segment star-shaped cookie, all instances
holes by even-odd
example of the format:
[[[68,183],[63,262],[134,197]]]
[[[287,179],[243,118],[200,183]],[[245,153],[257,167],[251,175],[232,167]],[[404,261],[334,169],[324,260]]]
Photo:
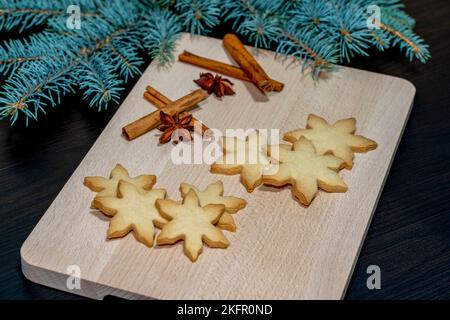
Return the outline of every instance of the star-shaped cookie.
[[[292,185],[292,191],[295,197],[303,204],[308,206],[314,198],[317,193],[319,188],[328,192],[347,192],[347,186],[337,172],[343,167],[343,160],[331,155],[318,155],[312,143],[303,136],[291,146],[285,145],[280,145],[278,150],[279,154],[278,156],[279,164],[278,172],[272,175],[263,175],[263,183],[279,187],[288,184]],[[270,152],[278,146],[272,146],[269,151]]]
[[[266,153],[267,142],[266,137],[255,130],[243,140],[235,137],[225,137],[223,140],[223,147],[224,155],[213,164],[211,166],[211,172],[229,175],[241,174],[241,183],[244,185],[248,192],[251,192],[262,183],[262,175],[265,169],[270,167],[270,161]]]
[[[117,164],[113,170],[111,171],[110,178],[98,177],[100,176],[86,177],[83,184],[93,191],[97,193],[96,197],[114,197],[117,195],[117,191],[118,185],[120,180],[126,181],[135,185],[140,192],[144,192],[146,190],[151,190],[153,186],[156,182],[156,176],[152,175],[141,175],[133,178],[129,176],[128,172],[121,164]],[[91,207],[95,208],[94,203]]]
[[[225,206],[221,204],[210,204],[202,207],[198,198],[194,190],[191,190],[184,198],[182,204],[176,202],[171,200],[157,200],[156,205],[162,216],[170,221],[164,225],[160,233],[157,238],[157,245],[172,244],[180,240],[184,240],[184,251],[191,261],[195,262],[202,250],[204,241],[209,247],[218,248],[228,248],[229,242],[225,237],[220,229],[215,225],[225,210]]]
[[[231,214],[235,213],[246,206],[246,202],[244,199],[232,196],[223,196],[224,190],[222,181],[218,181],[207,186],[205,190],[201,191],[196,187],[186,183],[182,183],[180,187],[180,191],[183,198],[186,197],[190,190],[194,190],[200,201],[200,206],[205,206],[209,204],[221,204],[225,205],[225,212],[221,216],[216,225],[220,228],[225,230],[232,231],[236,231],[236,226],[233,218]]]
[[[133,230],[137,240],[150,247],[153,247],[154,232],[155,234],[154,226],[161,228],[167,221],[159,213],[155,206],[156,199],[164,199],[166,195],[166,191],[162,189],[155,189],[143,192],[134,185],[121,179],[118,188],[118,197],[96,197],[94,200],[95,207],[107,215],[112,217],[110,223],[108,231],[108,238],[118,238],[126,235]]]
[[[337,121],[334,125],[329,125],[326,120],[316,115],[310,114],[307,121],[307,129],[298,129],[284,134],[284,141],[294,142],[302,136],[312,141],[318,154],[325,154],[330,153],[344,160],[346,169],[351,169],[353,165],[354,152],[361,153],[369,151],[377,148],[377,142],[364,137],[354,134],[356,130],[356,119],[350,118]]]

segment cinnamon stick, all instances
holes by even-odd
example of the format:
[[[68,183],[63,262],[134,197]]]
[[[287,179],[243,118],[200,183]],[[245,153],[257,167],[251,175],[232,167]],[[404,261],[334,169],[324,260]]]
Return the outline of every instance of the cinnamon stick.
[[[146,91],[144,94],[144,98],[152,104],[159,109],[161,109],[167,105],[167,104],[160,100],[159,99],[148,92]]]
[[[163,108],[167,105],[173,102],[173,101],[168,98],[158,91],[152,87],[151,86],[147,86],[146,91],[144,94],[144,98],[155,106],[159,109]],[[202,123],[201,132],[199,132],[203,135],[209,129],[206,125]],[[196,129],[195,122],[201,122],[193,117],[191,125],[192,123]],[[183,117],[189,113],[187,112],[182,112],[179,116]]]
[[[183,97],[173,102],[168,104],[164,107],[149,114],[125,126],[122,130],[124,135],[128,140],[132,140],[157,127],[161,124],[160,117],[160,112],[161,110],[168,114],[173,115],[189,110],[197,106],[198,103],[204,100],[209,96],[202,89],[198,89]]]
[[[151,86],[147,86],[146,88],[147,92],[166,105],[171,103],[174,101],[172,101],[161,93],[152,87]]]
[[[196,55],[187,51],[183,51],[178,57],[180,61],[187,63],[210,70],[227,76],[246,81],[252,82],[251,78],[239,67],[238,67],[218,61],[204,57]],[[273,91],[280,92],[284,89],[284,84],[280,82],[273,79],[269,79],[273,87]]]
[[[266,93],[273,91],[273,86],[271,82],[269,77],[264,70],[254,58],[247,50],[237,36],[233,34],[227,34],[223,39],[223,44],[225,48],[244,71],[247,75],[258,88],[262,91]]]

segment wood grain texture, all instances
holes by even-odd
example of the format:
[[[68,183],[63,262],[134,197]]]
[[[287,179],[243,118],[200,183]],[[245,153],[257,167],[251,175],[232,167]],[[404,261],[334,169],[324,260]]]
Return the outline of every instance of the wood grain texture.
[[[380,148],[365,155],[357,155],[352,172],[342,172],[350,190],[345,195],[320,193],[312,205],[306,209],[293,200],[289,190],[263,187],[249,195],[236,178],[208,174],[208,165],[175,166],[170,160],[171,144],[157,146],[157,132],[145,135],[130,143],[121,136],[121,126],[149,113],[149,104],[141,97],[148,83],[174,100],[196,88],[191,80],[198,76],[199,68],[176,62],[170,69],[162,70],[151,64],[21,248],[22,267],[26,276],[33,281],[66,291],[67,267],[75,264],[81,267],[82,289],[78,294],[100,299],[109,294],[129,298],[221,298],[232,299],[255,298],[313,298],[336,299],[343,296],[361,245],[410,110],[415,90],[409,82],[396,78],[344,67],[316,83],[287,62],[273,58],[273,53],[259,50],[257,58],[271,76],[287,84],[283,92],[266,96],[250,84],[236,81],[235,88],[237,94],[222,101],[211,97],[192,113],[211,127],[223,130],[227,128],[279,128],[284,132],[305,125],[307,114],[313,112],[332,121],[352,116],[357,118],[358,133],[376,140]],[[149,249],[135,241],[132,234],[120,240],[106,241],[107,218],[89,208],[93,194],[81,184],[86,175],[107,175],[115,163],[122,163],[133,174],[152,173],[158,176],[157,187],[166,188],[171,199],[179,199],[178,187],[182,181],[202,187],[218,179],[224,180],[225,192],[248,200],[248,207],[236,217],[238,229],[236,234],[227,234],[232,246],[225,250],[206,249],[194,265],[183,254],[181,245]],[[230,61],[218,40],[185,35],[177,47],[225,61]]]

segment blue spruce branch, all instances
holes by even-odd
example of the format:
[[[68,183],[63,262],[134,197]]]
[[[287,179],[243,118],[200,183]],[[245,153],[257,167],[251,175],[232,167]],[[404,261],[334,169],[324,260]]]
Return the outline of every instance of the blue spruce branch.
[[[6,76],[8,80],[4,85],[0,99],[0,118],[9,117],[14,124],[21,114],[25,116],[26,124],[31,119],[37,120],[39,113],[45,113],[45,105],[58,105],[62,96],[78,87],[90,106],[95,106],[100,110],[106,109],[111,102],[117,103],[124,84],[132,77],[139,74],[143,61],[140,51],[146,49],[153,58],[163,63],[172,60],[175,43],[181,30],[175,15],[165,10],[156,10],[144,18],[142,12],[132,1],[122,1],[116,0],[111,3],[97,2],[89,7],[92,13],[82,19],[82,28],[78,30],[71,30],[66,27],[65,7],[56,5],[54,1],[42,1],[38,3],[39,9],[32,14],[41,17],[45,9],[46,27],[43,32],[24,40],[9,40],[0,47],[0,72]],[[8,23],[3,25],[4,29],[11,28],[11,18]],[[15,12],[14,19],[23,19],[23,15],[19,16]],[[19,10],[26,10],[21,5]]]
[[[73,72],[77,64],[73,61],[61,60],[42,60],[31,63],[17,72],[15,76],[7,80],[3,88],[3,93],[0,99],[0,118],[9,117],[11,122],[15,123],[22,112],[26,117],[26,124],[31,119],[37,120],[38,113],[42,111],[45,115],[45,107],[49,104],[52,106],[59,104],[63,95],[69,92],[74,92],[73,88],[76,83]]]
[[[219,24],[220,10],[219,6],[221,1],[217,0],[178,0],[176,2],[175,9],[184,28],[191,33],[196,34],[200,34],[208,32],[210,29]]]
[[[112,101],[117,103],[120,98],[120,92],[123,91],[123,81],[117,77],[111,65],[104,64],[103,59],[97,57],[90,59],[85,59],[81,61],[78,67],[77,74],[80,79],[84,79],[80,83],[79,87],[83,91],[85,99],[90,101],[89,103],[90,107],[97,106],[99,111],[106,109],[108,104]]]
[[[355,56],[368,54],[370,47],[382,51],[392,47],[397,47],[404,52],[408,59],[426,62],[430,57],[427,44],[413,30],[415,22],[404,10],[404,5],[398,0],[111,0],[0,0],[0,32],[29,31],[31,35],[21,39],[7,40],[0,43],[0,73],[6,80],[0,92],[0,118],[9,118],[13,124],[22,116],[27,124],[31,120],[37,120],[40,113],[45,114],[46,107],[58,105],[65,94],[79,90],[92,107],[102,110],[119,101],[125,84],[133,77],[140,75],[145,53],[160,64],[168,64],[174,60],[175,45],[182,31],[198,34],[206,34],[222,22],[229,23],[234,31],[242,36],[244,40],[257,47],[274,49],[280,54],[302,60],[302,70],[308,69],[316,79],[321,72],[335,68],[335,64],[350,61]],[[67,10],[71,4],[80,7],[81,30],[68,28],[66,22],[70,15]],[[378,6],[380,14],[379,18],[371,16],[367,9],[373,5]],[[369,29],[368,21],[375,27]]]

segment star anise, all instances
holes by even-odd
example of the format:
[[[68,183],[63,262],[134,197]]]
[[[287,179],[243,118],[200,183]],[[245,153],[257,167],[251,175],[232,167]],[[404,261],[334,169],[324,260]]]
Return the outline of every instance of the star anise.
[[[193,81],[197,84],[203,89],[207,91],[210,95],[213,91],[217,97],[221,97],[225,95],[234,95],[235,93],[232,88],[233,84],[230,80],[223,78],[217,74],[214,76],[210,72],[206,73],[200,73],[200,78]]]
[[[159,139],[160,143],[164,144],[172,140],[175,144],[181,141],[190,141],[192,137],[191,138],[191,133],[194,129],[194,127],[191,123],[193,116],[190,114],[181,114],[177,113],[173,116],[170,115],[160,110],[160,119],[162,123],[158,128],[161,131],[163,131]]]

